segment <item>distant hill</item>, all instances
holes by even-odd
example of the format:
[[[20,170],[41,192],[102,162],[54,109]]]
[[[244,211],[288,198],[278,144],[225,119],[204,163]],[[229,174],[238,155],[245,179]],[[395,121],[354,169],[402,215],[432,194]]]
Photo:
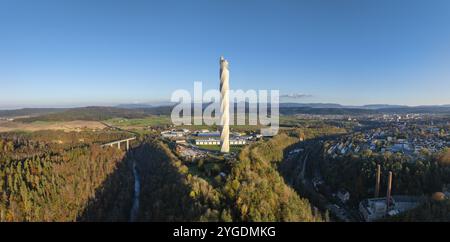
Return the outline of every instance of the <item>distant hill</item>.
[[[280,103],[280,108],[297,108],[301,107],[318,108],[344,108],[344,106],[339,104],[331,103]]]
[[[152,108],[153,106],[149,104],[120,104],[114,107],[121,108],[135,109],[140,108]]]
[[[280,108],[291,108],[296,107],[296,108],[300,107],[319,108],[340,108],[361,109],[373,109],[392,108],[398,108],[407,107],[409,106],[401,105],[380,104],[371,104],[359,106],[357,105],[344,105],[333,103],[280,103]]]
[[[328,115],[354,115],[371,114],[375,114],[380,113],[379,111],[375,110],[368,109],[354,108],[320,108],[300,107],[283,107],[285,108],[280,108],[280,113],[285,115],[304,114]]]
[[[36,117],[25,118],[16,120],[26,122],[41,121],[71,121],[76,120],[99,121],[104,120],[116,117],[133,118],[140,118],[145,116],[145,114],[136,110],[110,107],[86,107],[82,108],[74,108],[65,110],[61,112],[40,115]]]
[[[176,104],[172,102],[153,102],[151,103],[138,103],[124,104],[120,104],[114,107],[123,108],[139,109],[144,108],[152,108],[157,107],[172,106]]]
[[[56,108],[5,110],[0,111],[0,117],[27,116],[32,117],[16,119],[19,121],[27,122],[38,121],[71,121],[76,120],[99,121],[106,120],[112,118],[143,118],[152,115],[170,115],[172,110],[173,106],[155,106],[139,105],[131,106],[125,105],[121,107],[89,107],[60,109]],[[279,112],[284,115],[305,114],[328,115],[352,115],[385,114],[428,113],[450,114],[450,105],[434,106],[419,106],[413,107],[397,105],[390,105],[378,104],[352,107],[348,107],[337,104],[307,104],[281,103]],[[205,108],[209,105],[204,103],[201,107]]]
[[[91,107],[73,108],[51,113],[46,113],[33,117],[17,119],[15,120],[24,122],[43,121],[72,121],[76,120],[97,121],[101,121],[113,118],[126,118],[130,119],[135,118],[142,118],[147,117],[151,115],[168,115],[171,113],[172,107],[167,106],[148,108],[128,108],[106,107],[100,107],[95,106]]]
[[[444,106],[419,106],[415,107],[409,107],[389,108],[384,108],[378,109],[376,110],[382,113],[396,113],[400,114],[411,113],[441,113],[439,114],[445,113],[449,113],[450,115],[450,107]]]
[[[450,106],[450,104],[446,105],[431,105],[411,106],[401,105],[381,104],[377,104],[359,105],[361,106],[355,105],[344,105],[332,103],[280,103],[280,108],[326,108],[331,109],[329,108],[346,109],[366,109],[375,110],[388,111],[388,109],[394,109],[402,111],[416,110],[423,111],[440,111],[438,112],[446,111]]]
[[[24,109],[6,110],[0,110],[0,117],[8,117],[27,116],[32,116],[48,114],[53,113],[62,112],[68,109],[60,108],[22,108]]]
[[[372,109],[380,109],[397,108],[406,108],[409,106],[401,105],[397,105],[381,104],[368,104],[370,105],[365,105],[361,106],[361,108]]]
[[[391,114],[420,113],[450,113],[450,105],[412,106],[397,105],[379,104],[374,104],[359,106],[345,106],[337,104],[290,104],[286,105],[280,104],[280,113],[285,114],[294,114],[298,113],[307,114],[333,114],[348,115],[371,114],[381,114],[379,113]]]

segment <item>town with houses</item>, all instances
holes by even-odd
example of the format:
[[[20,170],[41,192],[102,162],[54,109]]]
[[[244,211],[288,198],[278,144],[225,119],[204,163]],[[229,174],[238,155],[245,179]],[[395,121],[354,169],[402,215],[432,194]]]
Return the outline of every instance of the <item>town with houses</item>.
[[[412,162],[426,154],[436,152],[450,146],[450,135],[448,126],[444,125],[426,124],[421,124],[413,122],[404,121],[390,122],[385,126],[354,133],[329,142],[326,154],[334,158],[351,154],[360,154],[364,152],[371,152],[383,154],[387,152],[395,153],[399,152],[406,156]]]
[[[379,115],[358,116],[346,117],[342,115],[332,117],[324,115],[320,115],[321,120],[334,120],[340,122],[351,122],[355,128],[354,132],[319,140],[322,145],[324,158],[332,160],[344,159],[350,156],[362,156],[374,154],[386,155],[391,154],[400,154],[408,162],[413,163],[421,159],[425,159],[431,154],[435,154],[450,146],[450,123],[446,117],[432,116],[421,114],[383,114]],[[392,190],[388,188],[387,194],[380,193],[359,201],[357,206],[348,204],[353,194],[342,188],[332,191],[317,168],[309,180],[304,174],[308,153],[304,148],[295,148],[288,153],[287,159],[298,159],[303,165],[300,174],[301,179],[306,186],[310,185],[314,192],[325,198],[327,202],[326,207],[330,213],[341,221],[377,221],[388,216],[394,216],[415,208],[424,202],[425,197],[403,194],[391,194]],[[443,191],[434,193],[434,199],[450,199],[450,186],[443,187]],[[374,193],[373,188],[366,188]],[[312,119],[310,115],[303,115]],[[379,184],[379,180],[374,182]],[[318,118],[316,114],[314,118]]]

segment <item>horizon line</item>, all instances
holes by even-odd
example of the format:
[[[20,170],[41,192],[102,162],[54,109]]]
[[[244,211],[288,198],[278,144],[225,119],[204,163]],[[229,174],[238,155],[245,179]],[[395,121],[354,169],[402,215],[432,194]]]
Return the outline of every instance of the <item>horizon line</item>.
[[[7,106],[3,107],[0,106],[0,111],[14,110],[29,109],[70,109],[77,108],[100,107],[111,107],[118,108],[133,109],[128,107],[121,107],[119,106],[134,105],[138,106],[140,105],[149,107],[141,107],[143,108],[147,108],[166,107],[178,104],[175,102],[166,101],[168,102],[150,103],[127,103],[105,104],[85,104],[51,105],[20,105],[8,107]],[[300,104],[309,105],[338,105],[342,107],[335,107],[338,108],[353,108],[373,106],[393,106],[413,108],[416,107],[443,107],[450,106],[450,103],[436,104],[423,104],[415,105],[399,104],[379,103],[357,104],[347,104],[328,102],[283,102],[279,101],[280,104]],[[208,104],[212,102],[203,102],[203,104]]]

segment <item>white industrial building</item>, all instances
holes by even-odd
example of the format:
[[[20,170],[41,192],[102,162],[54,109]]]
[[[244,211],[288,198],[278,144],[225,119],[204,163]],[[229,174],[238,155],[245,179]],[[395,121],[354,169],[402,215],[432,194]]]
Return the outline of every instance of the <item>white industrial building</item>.
[[[359,203],[359,209],[361,214],[366,222],[369,222],[377,220],[383,218],[386,214],[386,208],[387,210],[386,202],[386,198],[374,198],[370,199],[366,199]]]
[[[222,142],[218,139],[214,139],[210,138],[211,139],[199,139],[195,140],[195,144],[198,145],[220,145],[221,143]],[[230,142],[230,145],[243,145],[247,144],[247,140],[243,139],[232,139],[228,142]]]
[[[387,201],[386,197],[374,198],[363,200],[359,205],[359,210],[365,221],[368,222],[375,221],[380,219],[386,217],[386,215],[391,216],[401,213],[414,208],[420,204],[421,198],[412,196],[391,196],[390,202],[389,211],[387,211],[386,201]]]
[[[161,136],[165,138],[178,138],[183,137],[189,133],[189,130],[184,129],[182,130],[175,130],[165,131],[161,132]]]

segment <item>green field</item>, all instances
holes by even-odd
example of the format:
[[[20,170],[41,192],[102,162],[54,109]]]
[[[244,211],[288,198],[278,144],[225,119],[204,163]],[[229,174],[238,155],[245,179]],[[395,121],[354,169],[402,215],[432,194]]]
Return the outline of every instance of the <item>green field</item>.
[[[106,120],[105,123],[119,128],[139,130],[150,126],[154,127],[158,127],[169,125],[173,125],[169,115],[155,115],[150,117],[129,119],[125,118],[114,118]],[[317,123],[310,120],[302,120],[294,116],[280,115],[280,125],[298,126],[302,126],[313,125]],[[260,125],[230,125],[231,131],[240,132],[253,132],[258,131],[263,127]],[[212,131],[221,129],[218,125],[181,125],[176,127],[182,129],[188,129],[192,131],[196,130],[207,129]]]

